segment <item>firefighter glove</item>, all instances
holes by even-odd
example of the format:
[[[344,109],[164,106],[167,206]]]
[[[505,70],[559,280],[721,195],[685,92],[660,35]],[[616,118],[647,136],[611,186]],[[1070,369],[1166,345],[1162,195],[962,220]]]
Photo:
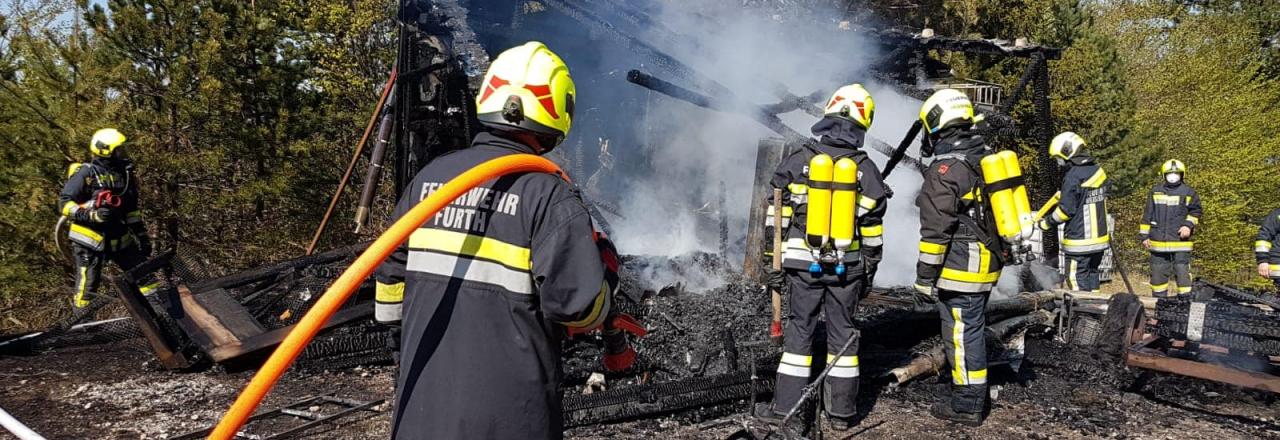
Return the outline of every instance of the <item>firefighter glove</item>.
[[[1052,228],[1052,226],[1047,219],[1041,218],[1037,223],[1037,227],[1044,231],[1050,231]]]
[[[766,269],[766,286],[774,291],[780,292],[784,292],[787,285],[787,281],[785,272],[781,270]]]
[[[914,285],[913,298],[917,304],[932,304],[937,302],[936,291],[934,287],[918,283]]]
[[[149,258],[153,250],[153,247],[149,236],[144,232],[140,233],[135,233],[136,238],[138,242],[139,250],[143,256]]]

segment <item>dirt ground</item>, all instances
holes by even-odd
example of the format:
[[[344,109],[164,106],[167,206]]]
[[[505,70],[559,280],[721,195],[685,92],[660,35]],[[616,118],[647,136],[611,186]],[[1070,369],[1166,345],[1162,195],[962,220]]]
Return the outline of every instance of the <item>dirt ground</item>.
[[[993,372],[993,382],[1001,387],[985,426],[970,429],[929,418],[927,408],[944,387],[933,380],[921,380],[893,390],[865,379],[859,401],[863,419],[854,430],[843,433],[828,431],[826,438],[1052,438],[1212,439],[1280,438],[1280,404],[1275,396],[1200,381],[1152,374],[1143,375],[1091,364],[1087,353],[1051,342],[1031,340],[1028,344],[1028,359],[1020,374]],[[214,424],[252,373],[215,371],[179,373],[156,370],[147,365],[150,357],[141,347],[126,342],[58,350],[37,356],[0,358],[0,406],[50,439],[160,439]],[[262,407],[272,408],[310,396],[328,394],[359,400],[387,399],[393,392],[393,367],[376,367],[304,375],[291,372],[272,392]],[[567,436],[580,439],[649,438],[687,439],[724,438],[743,427],[745,418],[736,414],[703,420],[682,415],[570,430]],[[385,403],[374,408],[372,417],[350,417],[341,424],[307,431],[301,438],[326,439],[386,439],[391,409]],[[746,409],[747,401],[729,407]]]

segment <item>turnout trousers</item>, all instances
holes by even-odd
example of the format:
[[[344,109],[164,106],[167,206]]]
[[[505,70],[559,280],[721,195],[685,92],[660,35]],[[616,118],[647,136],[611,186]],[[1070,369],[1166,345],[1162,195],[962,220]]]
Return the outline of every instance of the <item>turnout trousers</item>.
[[[1068,267],[1066,271],[1065,284],[1069,290],[1095,292],[1100,290],[1100,267],[1103,257],[1103,251],[1085,254],[1069,254],[1065,255]]]
[[[100,294],[99,287],[102,267],[105,260],[113,261],[123,271],[127,271],[146,261],[147,256],[142,253],[137,241],[132,239],[131,234],[124,237],[110,242],[106,251],[98,252],[75,243],[71,244],[75,263],[73,304],[78,308],[87,307],[91,302],[91,295]],[[157,285],[152,277],[147,277],[139,289],[145,294],[149,294]]]
[[[941,320],[941,333],[948,361],[951,365],[952,389],[952,407],[956,412],[971,413],[978,413],[982,411],[987,393],[987,359],[985,335],[986,317],[985,310],[989,292],[981,293],[966,293],[943,290],[939,290],[938,308]]]
[[[810,382],[811,376],[816,376],[823,370],[814,367],[813,352],[815,330],[820,321],[820,313],[826,317],[826,364],[834,364],[824,383],[824,405],[828,414],[837,417],[853,417],[856,412],[855,401],[859,383],[859,333],[853,324],[853,314],[865,280],[862,271],[836,276],[830,267],[824,274],[815,275],[806,271],[788,270],[789,290],[789,319],[784,330],[784,352],[777,371],[777,383],[774,400],[775,412],[787,413],[800,401],[804,386]],[[842,356],[836,357],[842,347],[852,337],[854,341]]]
[[[1192,289],[1192,282],[1190,268],[1191,252],[1151,252],[1151,278],[1150,282],[1154,297],[1165,297],[1169,296],[1171,278],[1176,282],[1177,290],[1178,295],[1189,293]]]

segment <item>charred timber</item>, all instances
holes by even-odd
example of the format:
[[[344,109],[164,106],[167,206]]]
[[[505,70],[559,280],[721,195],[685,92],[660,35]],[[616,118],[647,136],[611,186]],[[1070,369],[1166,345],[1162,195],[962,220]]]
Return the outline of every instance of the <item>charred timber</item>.
[[[921,353],[906,365],[890,370],[886,376],[892,376],[894,383],[901,384],[923,375],[936,373],[946,366],[946,360],[944,342],[941,341]],[[1044,310],[1037,310],[1032,313],[1003,320],[991,325],[986,328],[987,339],[1005,342],[1019,330],[1031,325],[1044,324],[1050,323],[1054,316],[1049,312]]]
[[[765,107],[736,105],[726,102],[718,101],[704,94],[688,89],[637,70],[630,70],[627,77],[629,82],[700,107],[718,111],[742,114],[755,120],[767,128],[783,136],[788,143],[811,143],[811,139],[789,127]],[[865,143],[873,149],[887,156],[892,156],[896,150],[893,146],[868,136]],[[918,159],[904,156],[901,162],[910,165],[920,173],[927,168]]]
[[[1064,49],[1036,45],[1018,46],[1003,40],[989,40],[961,39],[945,37],[926,37],[916,34],[892,30],[865,30],[864,34],[877,40],[885,47],[898,47],[907,46],[914,47],[918,50],[936,50],[978,55],[987,55],[1009,57],[1030,58],[1038,54],[1049,60],[1060,60]]]

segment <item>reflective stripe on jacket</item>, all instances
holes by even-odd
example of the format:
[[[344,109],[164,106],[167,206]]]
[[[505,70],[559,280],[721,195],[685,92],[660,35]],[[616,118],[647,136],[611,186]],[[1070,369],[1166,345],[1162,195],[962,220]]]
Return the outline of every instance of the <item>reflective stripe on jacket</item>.
[[[1061,191],[1062,196],[1059,204],[1046,219],[1051,225],[1064,224],[1062,247],[1063,252],[1069,254],[1085,254],[1101,252],[1109,248],[1109,225],[1107,217],[1106,201],[1108,189],[1107,176],[1091,157],[1082,153],[1073,159],[1070,167],[1065,174]]]
[[[933,287],[957,292],[980,293],[990,292],[999,278],[1003,263],[979,237],[995,238],[994,230],[977,231],[973,228],[990,228],[983,220],[989,211],[982,189],[983,178],[978,164],[985,153],[985,141],[981,136],[959,133],[938,141],[956,144],[949,147],[953,153],[939,155],[925,172],[922,188],[915,202],[920,211],[921,236],[916,284],[922,287]]]
[[[560,340],[564,327],[589,328],[600,324],[609,312],[612,293],[587,209],[574,187],[559,177],[541,172],[507,175],[469,191],[429,219],[377,269],[377,319],[402,323],[402,350],[392,437],[401,439],[492,438],[555,438],[562,432],[559,402]],[[395,211],[396,219],[453,177],[483,162],[500,156],[533,152],[526,146],[488,134],[481,134],[469,148],[439,156],[424,167],[406,189]],[[501,395],[501,399],[474,398]]]
[[[1185,240],[1180,237],[1178,231],[1182,227],[1188,227],[1194,232],[1198,226],[1203,212],[1198,194],[1189,186],[1181,182],[1177,184],[1160,183],[1154,187],[1147,198],[1139,234],[1139,240],[1150,240],[1151,252],[1189,252],[1193,250],[1193,241],[1190,236]]]
[[[877,166],[862,150],[824,144],[819,142],[797,147],[780,163],[771,182],[773,188],[783,189],[783,213],[783,268],[807,271],[814,259],[812,251],[805,239],[808,193],[808,166],[810,159],[820,153],[829,154],[834,161],[847,156],[857,162],[859,191],[857,203],[855,238],[845,256],[845,263],[860,263],[863,247],[875,257],[883,243],[883,217],[886,210],[887,190]],[[769,207],[765,221],[767,226],[773,226],[773,208]],[[767,202],[772,207],[772,195]]]
[[[1270,267],[1270,278],[1275,279],[1280,279],[1280,208],[1270,212],[1263,221],[1255,241],[1254,250],[1257,263],[1268,263]]]

